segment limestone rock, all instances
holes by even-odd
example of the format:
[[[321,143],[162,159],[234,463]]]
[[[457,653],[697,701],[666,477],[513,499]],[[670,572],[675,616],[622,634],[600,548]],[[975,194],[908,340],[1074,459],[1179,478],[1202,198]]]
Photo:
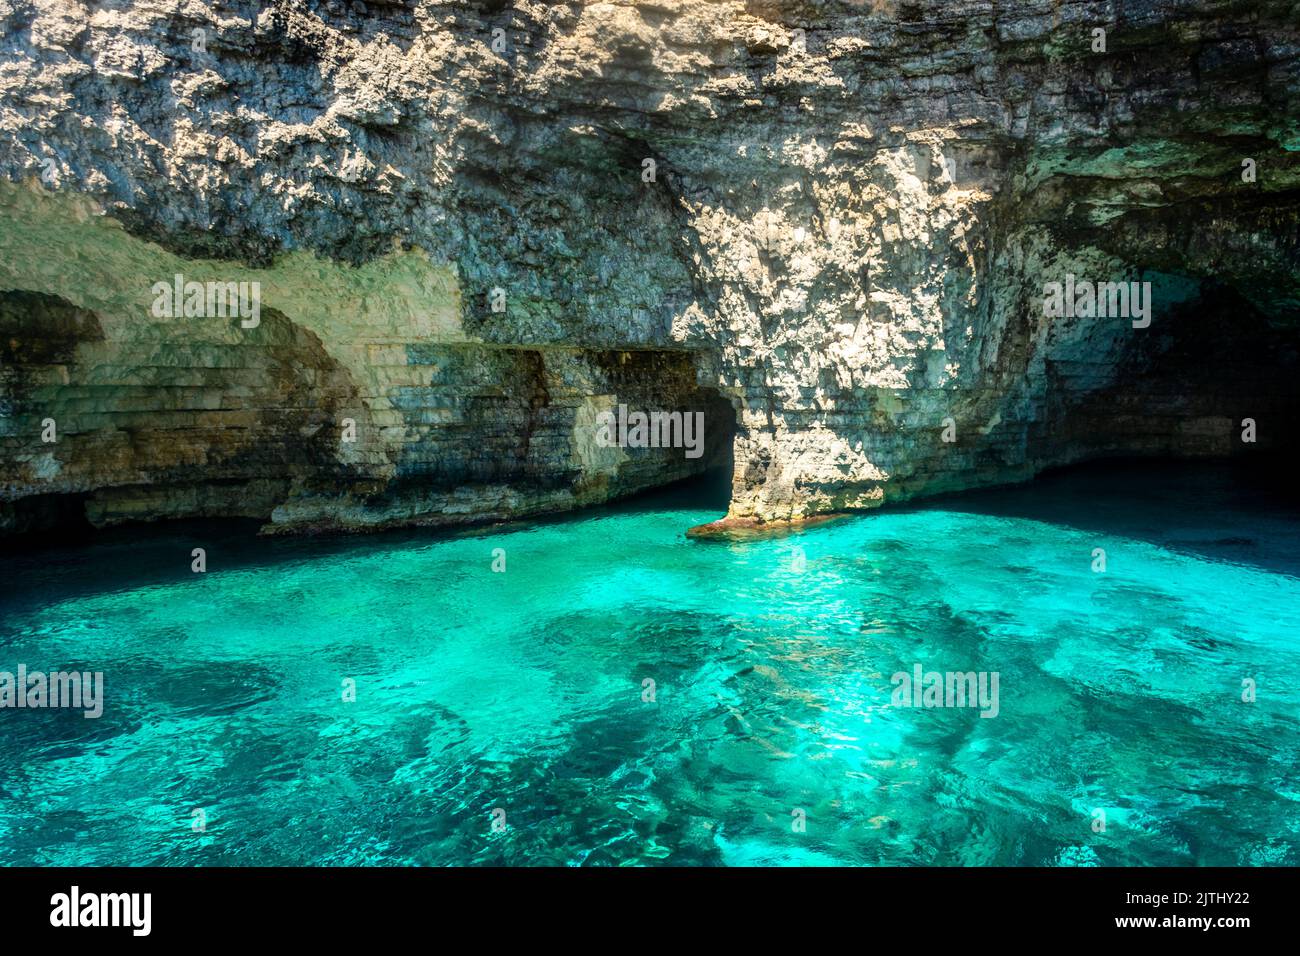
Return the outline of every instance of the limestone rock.
[[[1295,438],[1300,260],[1300,15],[1285,0],[1154,0],[1116,5],[1076,0],[660,0],[654,3],[336,2],[0,0],[0,527],[18,531],[79,509],[96,522],[201,514],[255,514],[284,529],[467,521],[574,507],[672,480],[733,455],[732,519],[766,524],[1027,477],[1048,466],[1111,453],[1219,455],[1242,451],[1240,421],[1257,420],[1259,447],[1284,446]],[[611,455],[591,444],[597,412],[629,400],[647,407],[706,411],[713,449],[698,462],[659,448]],[[193,282],[258,282],[264,309],[256,329],[228,317],[156,317],[151,289],[178,274]],[[1088,282],[1151,282],[1149,326],[1118,316],[1045,314],[1044,288],[1069,276]],[[44,420],[58,423],[58,441],[42,442]],[[358,441],[341,440],[344,418],[356,423]]]

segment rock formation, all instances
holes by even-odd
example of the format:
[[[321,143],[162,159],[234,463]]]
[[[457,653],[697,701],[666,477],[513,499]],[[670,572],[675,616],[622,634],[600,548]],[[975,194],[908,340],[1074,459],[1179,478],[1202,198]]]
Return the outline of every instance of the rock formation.
[[[780,522],[1027,477],[1046,467],[1109,454],[1229,455],[1289,447],[1296,433],[1300,299],[1300,9],[1283,0],[765,0],[578,3],[296,0],[0,0],[0,530],[23,531],[85,515],[94,525],[144,518],[239,514],[266,519],[269,530],[471,521],[580,507],[728,463],[733,475],[729,523]],[[690,460],[677,448],[616,448],[596,440],[598,417],[619,404],[706,414],[709,454]],[[258,284],[261,313],[253,326],[231,311],[159,309],[157,284]],[[1044,307],[1049,283],[1149,288],[1149,316]]]

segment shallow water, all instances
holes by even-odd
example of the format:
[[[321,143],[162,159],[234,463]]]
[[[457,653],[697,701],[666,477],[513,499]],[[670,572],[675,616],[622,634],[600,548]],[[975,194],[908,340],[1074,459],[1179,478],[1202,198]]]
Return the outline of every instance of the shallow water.
[[[0,710],[0,862],[8,864],[1300,864],[1300,512],[1222,467],[1112,465],[1059,475],[1027,486],[837,522],[783,538],[737,543],[687,541],[684,529],[719,516],[673,493],[560,521],[452,538],[412,533],[355,539],[255,541],[233,524],[110,533],[92,544],[0,558],[0,670],[102,670],[107,698],[101,719],[66,710]],[[892,707],[892,674],[931,669],[999,673],[998,715],[984,719],[976,707]],[[207,547],[208,573],[189,572],[194,546]],[[1243,703],[1243,677],[1256,680],[1258,699]],[[1092,571],[1094,548],[1106,549],[1106,572]],[[344,678],[356,680],[356,702],[342,701]],[[505,549],[506,572],[492,572],[495,548]]]

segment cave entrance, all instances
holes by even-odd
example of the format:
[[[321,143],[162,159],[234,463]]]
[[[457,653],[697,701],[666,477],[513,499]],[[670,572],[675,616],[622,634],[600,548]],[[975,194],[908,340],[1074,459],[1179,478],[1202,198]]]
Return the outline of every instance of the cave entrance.
[[[738,429],[738,417],[734,404],[715,389],[700,387],[698,403],[703,406],[704,439],[701,472],[684,480],[674,490],[675,496],[683,508],[714,510],[724,515],[729,508],[733,485],[735,437]]]
[[[738,428],[736,408],[718,389],[700,384],[699,355],[685,350],[606,351],[592,356],[608,400],[597,419],[599,429],[598,444],[618,460],[615,469],[602,477],[610,483],[608,498],[621,497],[655,489],[671,488],[678,507],[727,507],[730,495],[734,440]]]
[[[1082,355],[1073,361],[1048,361],[1051,386],[1041,432],[1029,442],[1048,451],[1044,458],[1067,461],[1133,456],[1175,458],[1294,457],[1300,430],[1300,332],[1293,318],[1265,315],[1233,288],[1207,281],[1199,295],[1156,315],[1149,328],[1133,330],[1106,386],[1091,390],[1085,385],[1099,370],[1094,356]]]

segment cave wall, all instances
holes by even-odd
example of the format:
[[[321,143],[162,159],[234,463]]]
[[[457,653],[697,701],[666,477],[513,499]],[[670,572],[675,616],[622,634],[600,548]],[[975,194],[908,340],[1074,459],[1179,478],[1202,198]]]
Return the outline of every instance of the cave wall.
[[[389,429],[392,468],[370,480],[346,485],[327,469],[315,470],[273,514],[271,530],[333,529],[346,530],[411,524],[436,525],[511,518],[593,505],[699,475],[728,460],[735,415],[730,403],[712,390],[698,386],[693,356],[681,350],[601,350],[484,345],[411,343],[402,347],[402,361],[388,367],[386,399],[401,415],[402,425]],[[695,416],[704,426],[698,448],[619,446],[604,414],[616,415],[621,404],[629,411],[656,411]]]
[[[328,472],[339,481],[347,478],[328,444],[327,430],[343,408],[356,403],[356,387],[347,374],[325,355],[318,340],[273,311],[264,312],[256,341],[218,343],[159,325],[122,338],[95,313],[41,292],[0,293],[0,485],[8,492],[9,512],[0,516],[11,528],[26,530],[41,513],[25,507],[13,490],[37,489],[41,495],[80,495],[86,518],[96,525],[137,518],[239,515],[264,518],[301,475]]]
[[[663,0],[657,3],[213,2],[0,1],[0,287],[94,314],[112,344],[168,334],[147,319],[149,283],[170,275],[261,280],[268,305],[286,324],[278,353],[232,325],[205,330],[228,352],[263,349],[245,368],[290,370],[240,396],[221,384],[220,411],[252,418],[236,481],[263,481],[276,527],[353,526],[494,516],[577,506],[685,473],[634,459],[615,474],[589,461],[592,403],[611,401],[605,352],[677,353],[671,374],[649,362],[637,393],[674,406],[716,407],[712,440],[734,437],[733,521],[779,521],[1026,477],[1045,467],[1104,454],[1242,454],[1240,419],[1257,419],[1260,449],[1290,443],[1295,419],[1294,336],[1300,304],[1300,20],[1294,2],[1215,0],[1108,2],[949,0]],[[29,426],[5,425],[5,502],[73,491],[92,494],[101,520],[127,513],[149,485],[164,499],[182,477],[142,461],[110,467],[121,420],[92,420],[99,437],[83,439],[82,485],[21,464],[41,455]],[[1043,287],[1066,276],[1152,282],[1152,322],[1045,316]],[[182,389],[205,360],[178,350],[150,380],[161,390]],[[87,368],[146,362],[138,346],[81,346]],[[329,434],[347,412],[375,437],[351,447],[298,432]],[[264,411],[284,383],[297,383],[279,426]],[[277,443],[289,449],[285,465],[250,464]]]
[[[697,475],[728,460],[736,413],[730,400],[700,382],[694,353],[682,348],[496,344],[472,339],[461,326],[455,277],[420,253],[393,253],[358,267],[299,254],[263,268],[179,257],[128,233],[109,217],[91,214],[83,197],[53,197],[37,186],[0,183],[0,209],[11,213],[0,233],[0,287],[24,287],[0,293],[0,532],[31,532],[85,521],[100,526],[134,520],[231,515],[264,519],[266,531],[350,530],[497,520],[588,506]],[[259,281],[260,317],[252,328],[240,316],[155,316],[153,286],[180,274],[187,281]],[[620,407],[703,416],[701,447],[618,447],[602,442],[601,416]]]

